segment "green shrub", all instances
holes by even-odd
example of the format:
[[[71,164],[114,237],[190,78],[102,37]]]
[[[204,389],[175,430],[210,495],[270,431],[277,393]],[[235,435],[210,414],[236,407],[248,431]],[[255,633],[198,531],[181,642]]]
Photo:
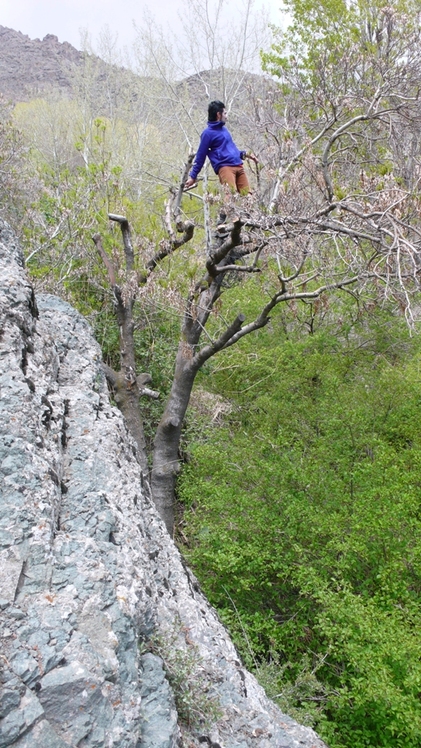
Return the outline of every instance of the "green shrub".
[[[368,326],[344,325],[340,337],[327,327],[310,336],[288,339],[275,327],[229,353],[213,379],[233,407],[222,428],[214,429],[191,447],[192,459],[180,479],[178,492],[184,504],[184,529],[188,542],[183,550],[205,590],[229,628],[247,664],[262,674],[269,672],[283,706],[315,725],[332,748],[403,747],[421,745],[421,715],[419,703],[421,668],[419,633],[421,621],[421,523],[419,505],[421,478],[420,358],[418,339],[410,340],[404,326],[379,312]]]

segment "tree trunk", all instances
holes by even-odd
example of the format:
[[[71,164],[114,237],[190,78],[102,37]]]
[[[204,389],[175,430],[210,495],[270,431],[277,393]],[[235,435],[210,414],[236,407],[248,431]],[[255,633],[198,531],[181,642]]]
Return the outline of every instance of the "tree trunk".
[[[116,404],[121,411],[125,419],[128,430],[136,442],[137,448],[137,455],[140,466],[145,476],[148,474],[148,465],[146,443],[139,404],[140,392],[136,379],[128,376],[127,372],[119,371],[113,383]]]
[[[168,401],[155,435],[151,485],[153,500],[171,536],[173,532],[174,518],[174,495],[175,483],[179,470],[179,447],[183,422],[190,398],[196,374],[206,360],[224,347],[233,335],[238,332],[244,319],[241,314],[218,338],[199,352],[198,345],[215,302],[220,297],[225,268],[232,270],[237,259],[233,251],[241,241],[241,222],[237,218],[230,230],[220,225],[215,233],[213,246],[208,246],[207,275],[189,295],[183,320],[181,339],[178,348],[174,376]],[[137,443],[139,459],[143,472],[147,472],[148,467],[143,425],[139,404],[140,390],[135,371],[135,360],[133,307],[136,293],[131,292],[127,299],[117,280],[117,273],[113,263],[103,249],[100,237],[97,233],[93,238],[99,254],[106,266],[116,302],[116,310],[120,339],[120,371],[116,372],[109,367],[105,367],[108,378],[114,388],[116,401],[126,420],[129,430]],[[176,238],[171,225],[171,202],[167,204],[166,219],[170,241],[165,244],[148,264],[149,273],[165,257],[192,238],[194,226],[191,222],[179,223],[177,231],[184,233],[181,239]],[[126,263],[126,279],[130,278],[134,263],[134,257],[129,226],[126,217],[110,214],[110,218],[121,225]],[[176,205],[176,219],[180,209]],[[158,394],[151,391],[151,396]]]
[[[151,476],[151,486],[154,502],[171,536],[173,534],[174,520],[174,496],[175,482],[180,468],[179,461],[179,448],[182,425],[189,401],[197,370],[193,363],[193,346],[181,340],[178,349],[175,370],[171,391],[165,410],[158,427],[154,441],[154,447],[153,464]]]
[[[140,392],[136,376],[136,370],[134,340],[133,336],[134,322],[132,314],[133,300],[131,299],[124,305],[119,290],[116,294],[118,300],[117,311],[117,317],[119,325],[120,345],[120,371],[116,377],[115,388],[116,392],[115,399],[126,420],[127,426],[136,442],[138,449],[138,458],[143,472],[146,476],[148,470],[148,463],[145,437],[139,402],[140,398]]]
[[[119,330],[120,371],[116,372],[108,366],[104,367],[108,381],[114,389],[116,402],[125,418],[127,426],[137,445],[137,457],[143,473],[147,476],[148,464],[145,438],[139,403],[141,393],[136,375],[135,349],[133,333],[134,329],[133,308],[135,299],[132,294],[125,300],[117,280],[117,273],[113,263],[107,255],[102,246],[100,235],[95,233],[93,240],[99,254],[107,269],[116,304],[116,313]],[[119,222],[122,230],[126,268],[127,277],[133,268],[133,251],[131,241],[129,225],[125,217],[110,215],[111,219]]]
[[[197,350],[204,329],[215,302],[220,296],[224,274],[218,269],[234,261],[230,252],[240,241],[240,223],[228,238],[228,231],[215,234],[215,243],[207,265],[209,273],[205,285],[200,284],[188,300],[184,316],[182,334],[177,353],[174,377],[170,394],[165,410],[157,429],[154,441],[153,464],[151,475],[151,485],[153,500],[169,532],[172,536],[174,527],[174,494],[176,479],[180,469],[179,458],[179,449],[182,427],[196,375],[205,361],[224,346],[224,336],[214,345],[208,345],[206,354]],[[233,326],[233,331],[242,322],[237,320]]]

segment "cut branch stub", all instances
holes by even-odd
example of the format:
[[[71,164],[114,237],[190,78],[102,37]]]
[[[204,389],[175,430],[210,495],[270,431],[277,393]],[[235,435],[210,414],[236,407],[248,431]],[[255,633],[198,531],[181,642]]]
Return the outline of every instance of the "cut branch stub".
[[[151,399],[155,399],[156,400],[160,398],[160,394],[159,392],[146,387],[139,387],[139,395],[143,397],[147,397]]]
[[[126,217],[114,214],[109,214],[109,219],[119,223],[121,229],[123,240],[124,251],[126,260],[126,268],[128,272],[132,271],[134,264],[134,255],[133,248],[131,240],[131,233],[129,223]]]

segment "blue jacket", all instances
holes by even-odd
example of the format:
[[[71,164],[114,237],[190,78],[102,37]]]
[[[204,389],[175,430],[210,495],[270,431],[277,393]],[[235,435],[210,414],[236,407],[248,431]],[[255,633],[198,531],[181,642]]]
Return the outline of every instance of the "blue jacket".
[[[242,161],[245,156],[245,151],[239,151],[224,123],[220,121],[208,122],[207,128],[202,133],[200,143],[190,175],[191,178],[196,179],[205,162],[206,156],[208,156],[216,174],[222,166],[237,166],[242,165]]]

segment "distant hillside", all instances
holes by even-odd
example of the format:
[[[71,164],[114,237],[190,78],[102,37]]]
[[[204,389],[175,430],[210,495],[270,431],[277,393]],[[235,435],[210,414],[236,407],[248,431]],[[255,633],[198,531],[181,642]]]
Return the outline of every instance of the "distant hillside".
[[[111,66],[98,57],[78,50],[67,42],[61,43],[56,36],[49,34],[41,40],[37,39],[33,40],[26,35],[6,27],[0,26],[0,92],[6,99],[14,103],[31,100],[52,93],[72,99],[76,88],[81,84],[81,73],[84,67],[89,67],[92,88],[90,92],[96,99],[100,108],[104,81],[108,80],[107,97],[111,94],[118,97],[118,90],[129,85],[133,88],[139,78],[128,70]]]
[[[52,90],[58,91],[65,95],[71,96],[72,80],[75,69],[82,64],[85,58],[85,54],[77,50],[68,42],[60,43],[56,36],[48,34],[43,40],[37,39],[33,40],[21,33],[0,25],[0,92],[8,99],[14,102],[29,100]]]
[[[100,109],[104,94],[104,81],[107,80],[106,93],[107,103],[111,94],[116,102],[125,89],[132,101],[143,98],[140,84],[145,82],[129,70],[109,65],[98,57],[78,50],[67,42],[61,43],[56,36],[49,34],[42,39],[31,39],[22,33],[0,25],[0,94],[13,103],[27,101],[53,93],[72,99],[76,89],[80,86],[83,67],[89,66],[92,87],[90,92]],[[258,96],[264,96],[268,85],[268,79],[262,76],[219,68],[194,74],[179,83],[178,93],[193,110],[204,110],[208,101],[214,98],[239,101],[241,109],[247,108],[251,90]]]
[[[79,51],[67,42],[60,43],[56,36],[48,34],[43,40],[33,40],[20,32],[0,26],[0,98],[13,104],[31,101],[38,98],[57,99],[73,99],[83,104],[92,117],[118,118],[136,129],[139,125],[148,127],[149,137],[153,132],[154,144],[161,154],[153,168],[154,176],[168,177],[168,150],[166,143],[172,144],[177,162],[185,156],[187,132],[193,149],[207,118],[207,105],[210,100],[218,99],[226,102],[229,112],[229,126],[237,143],[261,154],[265,147],[265,108],[268,101],[271,107],[278,92],[276,84],[266,76],[221,67],[216,69],[199,71],[175,83],[164,79],[140,76],[123,67],[109,64],[97,56]]]

